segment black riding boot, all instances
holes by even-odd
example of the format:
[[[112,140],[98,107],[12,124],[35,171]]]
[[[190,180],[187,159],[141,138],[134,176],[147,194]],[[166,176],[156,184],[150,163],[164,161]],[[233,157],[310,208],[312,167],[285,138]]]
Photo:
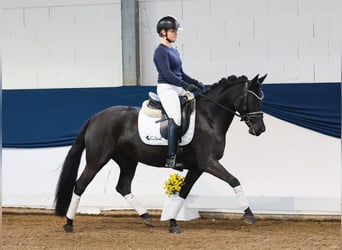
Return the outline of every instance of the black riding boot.
[[[175,168],[176,166],[176,157],[179,140],[180,126],[177,126],[174,121],[173,119],[169,119],[168,122],[168,157],[165,164],[165,167],[171,168]]]

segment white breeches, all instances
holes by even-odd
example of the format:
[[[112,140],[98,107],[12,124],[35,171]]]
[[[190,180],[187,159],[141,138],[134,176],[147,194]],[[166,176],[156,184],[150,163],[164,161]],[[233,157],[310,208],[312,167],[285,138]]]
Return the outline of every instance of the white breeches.
[[[180,126],[181,124],[181,109],[179,97],[185,94],[185,90],[181,87],[165,83],[158,83],[157,86],[157,93],[161,101],[163,107],[168,117],[173,119],[176,125]]]

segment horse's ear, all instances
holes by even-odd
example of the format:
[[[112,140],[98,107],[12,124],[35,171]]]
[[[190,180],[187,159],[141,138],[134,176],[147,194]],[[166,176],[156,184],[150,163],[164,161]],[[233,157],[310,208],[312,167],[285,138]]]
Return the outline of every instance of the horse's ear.
[[[259,85],[260,83],[261,85],[267,76],[267,72],[265,75],[258,79],[259,83]]]
[[[251,81],[252,83],[256,83],[258,80],[259,74],[257,74]]]

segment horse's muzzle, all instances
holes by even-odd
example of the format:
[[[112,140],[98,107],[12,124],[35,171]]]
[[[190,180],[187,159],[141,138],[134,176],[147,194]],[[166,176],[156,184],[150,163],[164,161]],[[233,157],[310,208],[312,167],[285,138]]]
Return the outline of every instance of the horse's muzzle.
[[[252,135],[258,136],[264,132],[265,132],[266,128],[265,127],[263,120],[260,121],[255,124],[252,124],[249,128],[249,133]]]

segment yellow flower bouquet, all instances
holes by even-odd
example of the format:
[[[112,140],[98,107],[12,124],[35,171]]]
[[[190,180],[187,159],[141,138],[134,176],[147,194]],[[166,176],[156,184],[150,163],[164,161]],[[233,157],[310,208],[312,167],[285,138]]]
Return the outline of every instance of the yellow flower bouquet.
[[[175,173],[174,174],[170,174],[169,179],[165,182],[164,189],[166,190],[165,193],[169,196],[173,195],[179,192],[181,188],[184,184],[184,179],[185,177]]]

